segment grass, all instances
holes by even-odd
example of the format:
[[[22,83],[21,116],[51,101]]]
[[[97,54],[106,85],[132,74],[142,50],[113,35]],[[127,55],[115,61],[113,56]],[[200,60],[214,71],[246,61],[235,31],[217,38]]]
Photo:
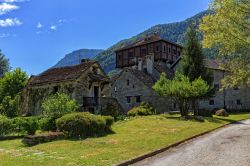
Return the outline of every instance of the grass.
[[[21,142],[21,140],[0,141],[0,165],[9,166],[15,165],[22,166],[44,165],[48,166],[71,165],[73,166],[78,165],[113,165],[118,163],[152,151],[158,149],[201,133],[221,126],[226,124],[244,119],[250,119],[250,114],[239,114],[235,115],[230,115],[230,117],[221,117],[207,118],[205,122],[203,123],[192,121],[185,121],[181,120],[175,115],[166,115],[156,116],[140,117],[134,118],[124,121],[117,122],[113,127],[114,134],[111,134],[104,137],[96,138],[91,138],[83,140],[65,140],[42,144],[32,147],[25,147]]]

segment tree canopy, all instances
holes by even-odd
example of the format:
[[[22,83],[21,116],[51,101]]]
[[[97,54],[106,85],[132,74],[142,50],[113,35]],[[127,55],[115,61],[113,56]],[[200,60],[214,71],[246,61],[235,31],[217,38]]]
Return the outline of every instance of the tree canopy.
[[[200,25],[200,29],[204,32],[204,38],[203,43],[206,48],[210,48],[214,47],[218,48],[220,57],[224,60],[225,68],[229,70],[232,69],[230,75],[225,79],[224,83],[228,86],[234,86],[247,83],[250,86],[250,48],[250,0],[214,0],[211,4],[210,9],[214,11],[214,13],[203,17],[203,21]]]
[[[172,80],[167,79],[165,74],[162,74],[159,81],[157,81],[155,85],[154,84],[153,89],[161,95],[164,96],[168,96],[172,98],[178,105],[182,116],[187,116],[188,114],[190,99],[197,98],[204,96],[207,92],[209,88],[208,84],[200,77],[199,78],[192,81],[186,76],[178,72],[177,72],[174,79]]]

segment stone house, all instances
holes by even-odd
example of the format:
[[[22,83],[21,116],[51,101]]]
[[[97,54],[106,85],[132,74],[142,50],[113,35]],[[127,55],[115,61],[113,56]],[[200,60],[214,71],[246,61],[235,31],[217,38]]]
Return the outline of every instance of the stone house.
[[[110,91],[111,86],[109,77],[105,73],[102,69],[100,65],[95,61],[86,60],[82,60],[81,64],[78,65],[59,68],[53,68],[46,71],[37,76],[33,76],[29,79],[27,87],[24,90],[21,96],[21,106],[22,114],[38,115],[42,113],[41,106],[45,98],[53,94],[57,93],[64,93],[68,94],[71,98],[75,99],[81,106],[80,111],[89,111],[93,113],[97,113],[102,107],[104,103],[110,102],[117,103],[116,100],[111,98]]]
[[[125,111],[129,111],[133,107],[137,106],[142,102],[148,102],[159,112],[168,112],[176,109],[176,104],[171,101],[170,97],[161,97],[151,88],[159,78],[161,73],[165,73],[169,79],[174,78],[174,73],[180,64],[182,47],[180,45],[161,39],[156,34],[145,38],[135,43],[120,49],[116,51],[116,67],[122,69],[121,73],[113,78],[112,85],[112,96],[117,99]],[[231,89],[220,90],[222,86],[221,80],[230,72],[220,68],[220,64],[215,60],[205,60],[205,63],[208,69],[213,73],[214,81],[213,83],[216,90],[216,92],[214,96],[208,99],[200,100],[199,103],[199,108],[210,110],[224,108],[236,110],[241,110],[250,109],[250,90],[248,87],[244,86]]]
[[[216,92],[214,96],[208,99],[201,100],[199,103],[199,108],[202,109],[214,110],[215,109],[225,108],[231,110],[245,110],[250,109],[250,91],[249,87],[245,86],[230,88],[222,90],[222,85],[221,80],[230,73],[229,72],[229,71],[224,69],[220,67],[220,63],[218,61],[214,60],[205,60],[207,68],[212,72],[214,81],[213,82],[214,87],[216,90]]]
[[[146,102],[151,104],[156,110],[156,111],[161,113],[170,111],[175,110],[175,106],[169,97],[163,97],[157,94],[152,88],[154,84],[160,77],[161,73],[165,73],[169,79],[173,78],[175,72],[171,69],[171,65],[180,57],[182,47],[176,44],[162,39],[154,33],[152,36],[149,36],[144,39],[124,48],[122,48],[116,51],[117,67],[122,69],[121,73],[113,78],[112,85],[112,97],[116,98],[122,107],[126,112],[132,108],[136,106],[140,105],[141,102]]]

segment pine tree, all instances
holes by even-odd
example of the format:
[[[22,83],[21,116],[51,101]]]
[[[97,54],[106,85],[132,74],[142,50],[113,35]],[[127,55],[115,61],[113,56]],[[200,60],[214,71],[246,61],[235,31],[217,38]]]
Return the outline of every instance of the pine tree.
[[[1,51],[0,49],[0,77],[3,76],[4,73],[8,72],[10,68],[9,64],[9,60],[8,59],[7,60],[5,56]]]
[[[183,53],[182,69],[182,73],[190,79],[190,81],[194,81],[194,80],[199,78],[200,77],[207,82],[208,85],[212,85],[213,79],[211,75],[205,65],[204,59],[204,55],[202,50],[202,46],[198,38],[198,33],[193,24],[188,29],[185,36],[185,41]],[[193,110],[195,115],[197,115],[197,98],[193,98],[192,100],[192,104]],[[204,97],[210,95],[211,95],[212,92],[211,87],[209,91]]]

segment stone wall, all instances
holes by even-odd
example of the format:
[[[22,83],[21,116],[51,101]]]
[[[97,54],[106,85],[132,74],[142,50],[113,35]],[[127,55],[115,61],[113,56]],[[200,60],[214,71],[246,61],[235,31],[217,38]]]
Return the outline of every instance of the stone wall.
[[[159,96],[152,88],[147,86],[136,77],[128,71],[124,70],[124,71],[117,80],[113,83],[112,88],[112,97],[116,98],[121,105],[125,112],[126,112],[133,108],[134,107],[139,106],[141,102],[145,102],[149,103],[159,112],[167,112],[171,111],[172,102],[168,99],[170,98]],[[136,96],[140,96],[140,102],[136,101]],[[126,97],[130,96],[130,102],[129,104]]]
[[[212,96],[210,99],[202,100],[199,103],[199,108],[204,109],[212,110],[214,109],[218,109],[226,107],[228,109],[238,110],[245,109],[250,109],[250,89],[246,86],[241,86],[243,87],[236,88],[234,89],[230,88],[223,90],[225,91],[221,90],[216,91],[216,93],[213,98]],[[213,84],[218,86],[219,90],[220,89],[222,88],[222,84],[221,81],[227,74],[225,71],[221,70],[212,70],[214,79],[214,83]],[[214,101],[214,104],[212,104],[213,102],[211,101]]]

